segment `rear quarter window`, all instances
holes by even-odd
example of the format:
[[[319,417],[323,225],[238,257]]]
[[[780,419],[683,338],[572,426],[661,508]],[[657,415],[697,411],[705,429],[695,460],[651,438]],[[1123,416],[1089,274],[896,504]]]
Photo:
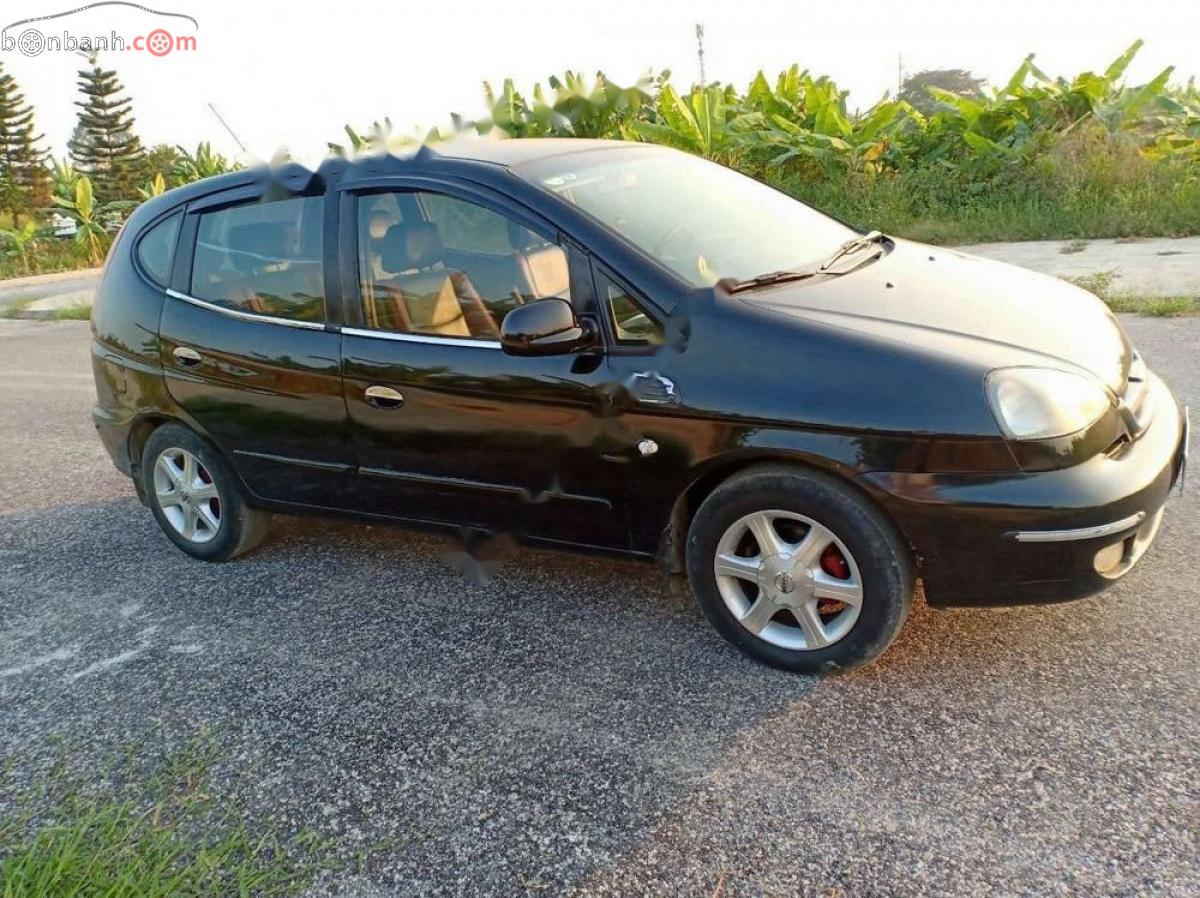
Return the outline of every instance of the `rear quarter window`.
[[[324,197],[311,196],[233,206],[200,215],[192,268],[191,295],[214,304],[239,311],[292,320],[318,322],[325,319],[322,232]]]
[[[139,264],[146,275],[158,285],[165,286],[169,283],[176,243],[182,218],[182,213],[177,213],[156,223],[141,234],[136,246],[136,253]]]

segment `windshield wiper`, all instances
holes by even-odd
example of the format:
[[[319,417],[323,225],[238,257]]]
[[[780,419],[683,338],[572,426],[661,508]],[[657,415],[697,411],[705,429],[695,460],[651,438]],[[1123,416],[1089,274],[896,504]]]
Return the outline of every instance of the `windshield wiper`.
[[[874,230],[866,234],[856,237],[844,243],[825,261],[815,268],[804,270],[780,270],[766,273],[742,280],[727,278],[718,283],[727,293],[735,293],[786,282],[802,280],[822,275],[834,276],[847,273],[854,268],[844,271],[830,271],[831,267],[844,257],[854,254],[867,247],[887,239],[881,232]]]
[[[806,279],[814,276],[819,272],[813,271],[802,271],[780,270],[759,275],[743,280],[737,280],[733,278],[724,279],[718,283],[729,293],[736,293],[765,286],[791,281]]]
[[[824,262],[816,269],[816,273],[826,273],[838,261],[848,255],[856,253],[862,249],[886,239],[884,235],[878,230],[872,230],[866,234],[849,240],[844,243]]]

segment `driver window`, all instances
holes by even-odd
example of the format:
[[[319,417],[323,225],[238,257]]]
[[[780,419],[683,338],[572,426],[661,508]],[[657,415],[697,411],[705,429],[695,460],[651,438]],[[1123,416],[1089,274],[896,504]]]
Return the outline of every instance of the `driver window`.
[[[363,318],[368,327],[396,332],[495,341],[505,315],[518,305],[550,297],[571,298],[569,269],[566,255],[560,246],[502,214],[478,204],[433,192],[405,191],[361,196],[358,203],[359,271]]]

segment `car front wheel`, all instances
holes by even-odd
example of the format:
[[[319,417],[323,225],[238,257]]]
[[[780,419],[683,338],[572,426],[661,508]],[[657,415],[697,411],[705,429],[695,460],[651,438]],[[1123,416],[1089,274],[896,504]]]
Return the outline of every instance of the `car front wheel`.
[[[141,473],[147,501],[162,530],[175,545],[188,554],[203,560],[224,561],[250,550],[263,540],[269,527],[269,514],[247,505],[240,483],[222,457],[191,430],[179,424],[166,424],[152,433],[143,450]]]
[[[687,566],[692,589],[707,618],[724,637],[751,656],[773,666],[797,672],[824,673],[846,670],[869,662],[882,653],[899,632],[911,604],[914,587],[912,564],[907,548],[886,519],[864,497],[825,474],[782,465],[752,468],[723,483],[704,500],[692,521],[687,540]]]

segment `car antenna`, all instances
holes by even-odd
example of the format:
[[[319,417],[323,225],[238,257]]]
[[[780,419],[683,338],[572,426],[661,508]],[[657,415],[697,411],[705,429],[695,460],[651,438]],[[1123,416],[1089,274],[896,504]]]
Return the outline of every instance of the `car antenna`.
[[[246,146],[242,143],[233,130],[211,102],[206,104],[220,123],[230,135],[235,142],[239,147],[244,155],[248,153]]]

